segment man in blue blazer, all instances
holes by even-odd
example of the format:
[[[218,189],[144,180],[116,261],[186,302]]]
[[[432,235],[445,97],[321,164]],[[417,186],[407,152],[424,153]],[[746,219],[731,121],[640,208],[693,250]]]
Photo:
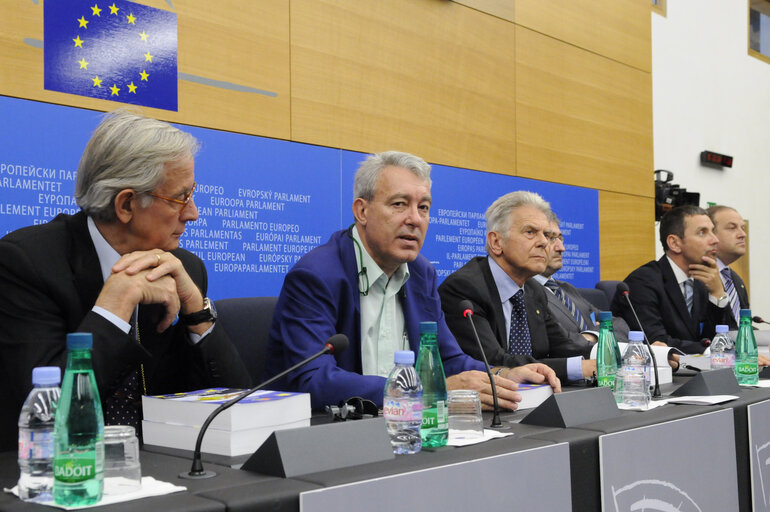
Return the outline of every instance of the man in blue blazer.
[[[419,350],[419,323],[423,321],[437,322],[437,338],[449,389],[479,389],[483,403],[491,404],[490,386],[482,363],[464,354],[447,327],[437,291],[436,272],[428,260],[419,254],[428,227],[431,196],[430,166],[417,156],[392,151],[370,156],[362,164],[355,176],[353,211],[355,222],[347,229],[334,233],[328,242],[307,253],[287,274],[274,314],[266,363],[266,374],[274,375],[319,351],[330,336],[340,332],[348,336],[351,345],[345,352],[320,357],[289,375],[282,385],[286,389],[310,392],[313,407],[317,408],[356,396],[361,396],[382,405],[385,380],[396,350]],[[512,368],[500,368],[496,380],[501,406],[514,409],[519,399],[516,381],[549,382],[558,392],[560,383],[551,369],[540,363]]]

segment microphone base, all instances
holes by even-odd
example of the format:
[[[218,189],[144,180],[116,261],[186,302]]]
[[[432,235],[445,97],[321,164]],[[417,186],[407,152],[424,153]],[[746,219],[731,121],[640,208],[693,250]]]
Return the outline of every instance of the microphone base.
[[[202,470],[204,471],[194,473],[189,471],[187,472],[183,472],[178,475],[179,478],[184,479],[194,480],[199,479],[206,479],[214,477],[218,474],[214,471]]]

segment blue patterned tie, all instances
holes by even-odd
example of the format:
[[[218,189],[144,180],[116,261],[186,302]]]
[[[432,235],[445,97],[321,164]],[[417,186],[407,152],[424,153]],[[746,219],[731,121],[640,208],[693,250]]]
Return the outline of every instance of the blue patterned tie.
[[[692,313],[692,310],[694,298],[693,284],[692,279],[688,279],[684,282],[685,294],[685,301],[689,312]]]
[[[740,308],[740,302],[732,279],[731,272],[729,267],[724,267],[721,272],[724,278],[725,290],[728,296],[733,315],[736,321],[736,325],[740,323],[740,316],[739,312]]]
[[[523,297],[525,292],[521,288],[510,300],[512,307],[510,329],[508,344],[508,353],[515,355],[532,355],[531,337],[527,320],[527,315]]]
[[[578,325],[581,332],[589,329],[582,315],[573,302],[567,293],[565,293],[559,285],[553,279],[549,279],[544,285],[556,295],[570,312]]]

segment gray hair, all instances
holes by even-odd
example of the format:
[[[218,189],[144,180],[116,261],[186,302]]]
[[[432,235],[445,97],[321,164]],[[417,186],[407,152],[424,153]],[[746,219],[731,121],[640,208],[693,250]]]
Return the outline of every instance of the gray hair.
[[[126,110],[119,110],[107,114],[92,135],[83,153],[78,168],[75,187],[75,198],[81,209],[94,219],[112,223],[116,218],[113,203],[120,190],[133,189],[139,195],[142,206],[148,204],[154,199],[148,195],[164,180],[164,164],[195,156],[200,145],[193,136],[178,129],[165,122],[141,116]]]
[[[551,220],[550,216],[551,212],[550,204],[542,198],[539,194],[528,191],[515,191],[502,196],[493,202],[487,210],[485,214],[486,220],[486,231],[487,239],[490,232],[497,232],[503,239],[507,239],[512,221],[511,212],[516,209],[523,206],[533,206],[541,211]],[[492,253],[487,241],[486,248],[487,252]]]
[[[432,167],[421,158],[407,153],[395,151],[387,151],[369,156],[359,166],[354,179],[354,199],[361,198],[370,202],[374,197],[378,178],[384,169],[389,166],[400,167],[408,170],[420,178],[428,182],[428,186],[431,186],[430,172]]]
[[[556,224],[558,227],[560,224],[560,220],[556,214],[553,210],[550,210],[548,214],[547,213],[548,222],[552,224]]]

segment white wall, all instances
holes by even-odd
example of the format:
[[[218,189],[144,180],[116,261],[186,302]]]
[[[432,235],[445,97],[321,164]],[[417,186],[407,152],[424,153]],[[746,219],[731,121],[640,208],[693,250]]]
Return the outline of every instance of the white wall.
[[[750,281],[752,311],[766,318],[770,317],[770,275],[767,265],[770,254],[770,224],[768,220],[768,204],[770,200],[770,64],[748,55],[748,0],[668,0],[666,18],[652,13],[652,57],[654,160],[655,168],[674,171],[673,182],[700,194],[702,208],[710,201],[735,207],[750,223]],[[719,170],[700,166],[699,153],[706,149],[735,157],[733,167]]]

